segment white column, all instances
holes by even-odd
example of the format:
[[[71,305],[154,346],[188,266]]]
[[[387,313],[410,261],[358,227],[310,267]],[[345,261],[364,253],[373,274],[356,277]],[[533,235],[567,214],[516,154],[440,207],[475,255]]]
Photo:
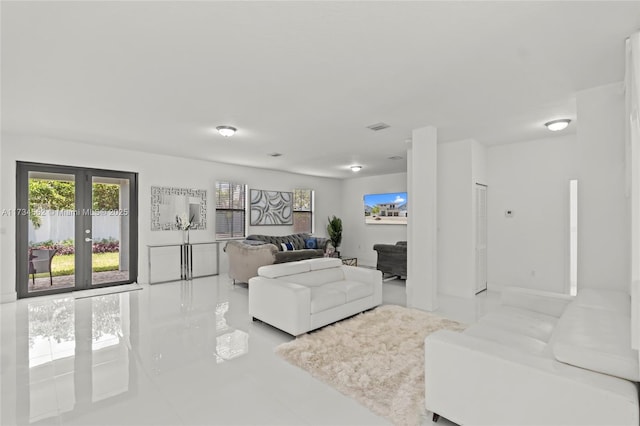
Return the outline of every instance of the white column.
[[[630,213],[631,217],[631,281],[640,281],[640,79],[638,75],[640,71],[640,32],[633,34],[627,41],[627,65],[625,80],[625,92],[626,110],[625,116],[627,156],[627,170],[631,209]]]
[[[638,76],[640,72],[640,32],[636,32],[629,37],[626,44],[626,51],[625,100],[626,106],[625,111],[627,175],[630,202],[631,240],[630,245],[632,314],[631,322],[632,326],[632,348],[640,349],[640,204],[640,80]]]
[[[15,216],[11,214],[0,215],[0,303],[11,302],[17,300],[17,294],[15,286],[16,280],[16,253],[15,246],[16,242],[15,235]],[[16,205],[16,160],[10,161],[13,156],[10,150],[7,156],[7,149],[11,150],[13,147],[7,147],[7,137],[3,136],[0,141],[0,210],[2,211],[15,213]]]
[[[624,92],[621,84],[617,83],[577,92],[576,96],[577,116],[578,116],[576,162],[580,174],[577,178],[579,182],[578,205],[579,216],[578,229],[578,294],[581,288],[606,288],[614,290],[628,291],[631,280],[631,221],[629,203],[625,193],[625,141]]]
[[[412,144],[407,153],[408,220],[407,239],[408,250],[407,257],[408,265],[406,285],[407,297],[407,306],[429,311],[437,310],[437,203],[437,129],[432,126],[413,130]]]

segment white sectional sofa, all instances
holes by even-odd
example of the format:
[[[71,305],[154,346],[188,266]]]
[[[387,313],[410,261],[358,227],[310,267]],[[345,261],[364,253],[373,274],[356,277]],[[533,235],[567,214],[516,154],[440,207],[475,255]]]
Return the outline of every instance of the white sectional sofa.
[[[580,290],[577,297],[513,288],[503,290],[501,307],[461,333],[439,331],[425,338],[425,371],[426,409],[434,413],[434,420],[441,416],[459,424],[486,425],[639,425],[638,383],[640,379],[638,351],[631,348],[631,302],[629,294],[615,291],[590,289]]]
[[[258,276],[249,280],[249,313],[253,319],[262,321],[295,336],[299,335],[375,307],[382,303],[382,273],[376,270],[343,265],[341,259],[331,258],[319,258],[293,262],[263,266],[258,269]]]

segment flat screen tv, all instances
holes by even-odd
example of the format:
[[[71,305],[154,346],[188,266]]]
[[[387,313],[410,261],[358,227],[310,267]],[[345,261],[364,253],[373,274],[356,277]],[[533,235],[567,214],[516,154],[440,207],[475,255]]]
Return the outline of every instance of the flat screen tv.
[[[363,196],[364,202],[364,215],[366,224],[397,225],[407,225],[407,192],[395,192],[393,193],[369,194]]]

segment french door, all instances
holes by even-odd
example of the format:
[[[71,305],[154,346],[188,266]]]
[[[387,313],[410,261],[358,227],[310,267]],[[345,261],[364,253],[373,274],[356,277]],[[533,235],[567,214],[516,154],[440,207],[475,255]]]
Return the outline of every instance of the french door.
[[[18,162],[17,166],[16,265],[18,298],[131,283],[137,280],[137,173],[34,163]]]

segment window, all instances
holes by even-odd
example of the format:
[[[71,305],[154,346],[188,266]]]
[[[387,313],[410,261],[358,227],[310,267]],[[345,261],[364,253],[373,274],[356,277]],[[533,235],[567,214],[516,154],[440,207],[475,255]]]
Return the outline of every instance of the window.
[[[246,236],[246,185],[229,182],[216,182],[216,239],[221,239],[240,238]]]
[[[293,233],[313,233],[313,202],[314,194],[313,190],[307,189],[295,189],[294,192],[293,215]]]

